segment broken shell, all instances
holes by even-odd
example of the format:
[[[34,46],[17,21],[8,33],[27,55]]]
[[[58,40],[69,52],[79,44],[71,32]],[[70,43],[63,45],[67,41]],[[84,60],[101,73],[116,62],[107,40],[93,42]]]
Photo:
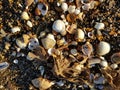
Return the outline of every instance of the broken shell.
[[[116,52],[118,53],[114,53],[111,57],[111,60],[113,63],[120,64],[120,52]]]
[[[47,14],[48,10],[48,5],[45,3],[39,3],[37,7],[38,7],[38,8],[41,12],[41,13],[43,16]]]
[[[64,32],[65,30],[65,23],[61,20],[58,20],[54,21],[54,22],[52,26],[52,29],[57,32]]]
[[[46,90],[51,87],[51,86],[55,84],[56,83],[54,83],[51,81],[41,77],[37,78],[36,78],[32,80],[32,84],[37,88],[39,88],[39,90]]]
[[[84,40],[85,36],[85,34],[83,30],[79,29],[78,28],[76,32],[76,36],[75,36],[77,41],[80,42]]]
[[[31,51],[32,50],[39,46],[39,42],[37,38],[34,38],[30,39],[30,41],[28,45],[28,47]]]
[[[78,53],[76,49],[71,49],[70,51],[72,55],[76,56]]]
[[[75,5],[69,5],[68,10],[68,11],[70,14],[75,12],[75,7],[76,9]]]
[[[89,60],[88,58],[88,63],[89,67],[91,65],[97,64],[100,64],[101,60],[100,58],[91,58]]]
[[[93,47],[91,43],[90,42],[86,42],[83,46],[82,44],[82,50],[83,54],[88,56],[89,58],[90,56],[91,55],[93,51]]]
[[[26,9],[28,9],[28,7],[35,1],[33,0],[25,0]]]
[[[106,60],[102,60],[100,64],[101,64],[101,66],[105,68],[108,67],[108,62]]]
[[[23,11],[21,15],[21,18],[24,20],[29,20],[30,18],[27,12],[25,11]]]
[[[22,38],[17,38],[16,41],[17,46],[22,49],[25,49],[27,45],[27,42],[26,44]]]
[[[21,28],[17,26],[15,27],[14,27],[11,29],[12,33],[15,33],[20,31],[21,29]]]
[[[88,10],[92,8],[91,7],[90,3],[86,3],[88,4],[84,4],[82,7],[83,11],[84,10],[90,11]]]
[[[118,65],[114,63],[115,64],[111,64],[110,66],[113,70],[114,69],[118,68]]]
[[[49,48],[51,49],[48,49],[48,54],[52,56],[59,55],[60,55],[60,53],[57,49],[53,48]]]
[[[100,55],[104,55],[110,52],[110,44],[104,41],[101,41],[98,45],[97,50],[97,54]]]
[[[0,71],[5,69],[9,67],[9,63],[5,62],[1,62],[3,63],[0,63]]]
[[[97,24],[93,27],[96,28],[97,30],[104,29],[105,26],[104,23],[95,23]]]
[[[18,59],[14,59],[13,62],[14,64],[18,64]]]
[[[34,53],[30,52],[29,52],[26,58],[29,60],[39,59],[39,56],[36,56]]]
[[[69,26],[66,28],[66,31],[71,34],[74,34],[76,32],[77,24],[73,24]]]
[[[63,3],[62,2],[61,7],[64,12],[68,10],[68,4],[67,3]]]
[[[33,26],[31,21],[27,21],[27,25],[30,27],[34,27]]]
[[[66,44],[65,38],[61,38],[63,39],[57,40],[57,44],[58,46],[62,46],[62,45]]]
[[[54,35],[50,34],[48,34],[46,38],[41,39],[42,45],[43,45],[45,49],[53,48],[55,46],[56,42],[55,38],[54,40]]]

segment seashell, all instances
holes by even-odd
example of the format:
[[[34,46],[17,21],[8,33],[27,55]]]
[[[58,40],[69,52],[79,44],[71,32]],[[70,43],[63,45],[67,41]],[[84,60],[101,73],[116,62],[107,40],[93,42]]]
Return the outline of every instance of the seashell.
[[[14,64],[18,64],[18,59],[14,59],[13,62]]]
[[[43,16],[47,14],[48,10],[48,5],[45,3],[39,3],[37,7],[41,12],[41,13]]]
[[[74,13],[70,13],[72,14],[67,14],[67,17],[66,18],[68,22],[75,22],[77,18],[77,15]]]
[[[93,27],[96,28],[98,30],[104,29],[105,26],[104,23],[95,23],[97,24]]]
[[[80,9],[78,8],[74,10],[76,11],[74,13],[77,15],[81,14],[80,13]]]
[[[89,3],[85,4],[82,6],[83,11],[84,10],[90,11],[88,10],[91,9],[91,4]]]
[[[29,20],[30,18],[27,12],[25,11],[23,11],[21,15],[21,18],[24,20]]]
[[[70,52],[72,55],[76,56],[78,53],[76,49],[71,49]]]
[[[48,54],[51,56],[53,56],[60,55],[60,51],[54,48],[49,48],[48,50]]]
[[[62,80],[58,82],[56,82],[57,85],[61,87],[64,86],[64,82]]]
[[[58,46],[62,46],[62,45],[66,44],[65,38],[61,38],[63,39],[57,40],[57,44]]]
[[[3,63],[0,63],[0,71],[1,71],[8,68],[9,67],[9,63],[5,62],[1,62]]]
[[[8,50],[10,49],[11,44],[9,42],[5,42],[5,49]]]
[[[55,31],[60,33],[61,32],[65,31],[65,23],[61,20],[58,20],[54,21],[54,22],[52,26],[52,29]]]
[[[106,60],[102,60],[100,64],[101,66],[105,68],[108,67],[108,62]]]
[[[36,78],[32,80],[32,84],[37,88],[39,88],[39,90],[46,90],[50,88],[51,86],[55,84],[55,83],[51,81],[41,77],[37,78]]]
[[[28,7],[35,1],[33,0],[25,0],[26,9],[28,9]]]
[[[39,56],[36,56],[34,53],[30,52],[28,53],[26,58],[29,60],[39,59]]]
[[[16,41],[17,46],[21,49],[25,49],[27,45],[27,42],[26,44],[22,38],[17,38]]]
[[[55,40],[53,35],[52,34],[48,34],[46,38],[41,39],[42,44],[45,49],[53,48],[55,46],[56,42],[56,40]]]
[[[111,60],[113,63],[120,64],[120,52],[116,52],[118,53],[114,53],[111,57]]]
[[[76,33],[76,37],[75,35],[77,41],[80,42],[84,40],[85,38],[85,32],[84,34],[83,30],[79,29],[77,29]]]
[[[33,26],[31,21],[27,21],[27,25],[30,27],[34,27]]]
[[[74,5],[69,5],[68,10],[68,11],[70,14],[75,12],[75,10],[76,6]]]
[[[31,41],[28,43],[28,47],[30,50],[34,50],[35,48],[39,46],[39,42],[37,38],[33,38],[29,40]]]
[[[74,34],[76,31],[77,25],[75,24],[71,24],[73,25],[68,26],[68,28],[66,28],[66,31],[70,34]]]
[[[99,64],[101,63],[102,59],[98,58],[91,58],[89,60],[88,58],[88,63],[89,67],[90,65]]]
[[[20,27],[16,26],[12,28],[11,31],[13,33],[19,32],[21,29]]]
[[[119,68],[117,67],[119,66],[115,63],[113,64],[112,64],[109,66],[113,69]]]
[[[61,4],[61,7],[64,12],[66,12],[68,9],[68,4],[64,2],[64,3]]]
[[[100,41],[100,43],[98,45],[97,50],[97,54],[100,55],[104,55],[109,53],[110,51],[110,44],[104,41]]]

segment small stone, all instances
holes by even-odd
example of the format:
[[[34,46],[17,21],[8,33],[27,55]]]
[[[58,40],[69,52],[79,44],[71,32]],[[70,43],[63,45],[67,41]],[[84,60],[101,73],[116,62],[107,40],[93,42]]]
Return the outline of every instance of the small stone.
[[[68,8],[68,12],[70,13],[74,13],[75,11],[75,7],[76,9],[75,5],[70,5]]]
[[[20,31],[21,29],[21,28],[17,26],[15,27],[14,27],[11,29],[12,33],[15,33]]]
[[[68,4],[67,3],[63,3],[62,2],[61,7],[64,12],[68,10]]]
[[[18,64],[18,60],[16,59],[14,60],[13,61],[14,64]]]
[[[93,27],[96,28],[98,30],[104,29],[105,26],[104,23],[95,23],[97,24]]]
[[[31,21],[27,21],[27,25],[30,27],[34,27],[33,26]]]
[[[21,17],[23,20],[29,20],[30,18],[27,12],[25,11],[23,11]]]
[[[118,67],[118,65],[116,64],[112,64],[109,66],[113,69],[119,68]]]
[[[39,46],[39,40],[37,38],[33,38],[29,40],[31,41],[28,43],[28,47],[31,51],[32,50]]]

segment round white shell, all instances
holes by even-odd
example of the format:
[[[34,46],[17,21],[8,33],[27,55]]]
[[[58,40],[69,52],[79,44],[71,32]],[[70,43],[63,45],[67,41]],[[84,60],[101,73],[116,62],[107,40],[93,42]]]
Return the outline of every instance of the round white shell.
[[[110,52],[110,44],[104,41],[101,41],[98,45],[97,54],[100,55],[104,55]]]
[[[57,32],[63,32],[65,29],[65,25],[63,21],[61,20],[58,20],[54,21],[54,22],[52,26],[52,29]]]
[[[39,46],[39,42],[37,38],[34,38],[30,39],[30,41],[28,45],[28,47],[31,51],[32,50]]]
[[[96,28],[97,30],[104,29],[105,26],[104,23],[95,23],[97,24],[93,27]]]
[[[64,12],[68,10],[68,4],[67,3],[63,3],[62,2],[61,7]]]

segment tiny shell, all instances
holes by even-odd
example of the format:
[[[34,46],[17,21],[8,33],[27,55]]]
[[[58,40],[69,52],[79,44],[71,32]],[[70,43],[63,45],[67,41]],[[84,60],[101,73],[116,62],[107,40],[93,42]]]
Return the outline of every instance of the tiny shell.
[[[84,10],[90,11],[89,10],[91,7],[90,3],[86,3],[88,4],[84,4],[82,7],[83,11]]]
[[[14,64],[18,64],[18,59],[14,59],[13,62]]]
[[[38,7],[41,12],[41,13],[43,16],[47,14],[48,10],[48,5],[45,3],[39,3],[37,7]]]
[[[34,27],[33,26],[31,21],[27,21],[27,25],[30,27]]]
[[[71,5],[68,7],[68,11],[70,14],[75,12],[75,7],[76,9],[75,5]]]
[[[35,1],[33,0],[25,0],[26,9]]]
[[[37,78],[36,78],[32,80],[32,84],[37,88],[39,88],[39,90],[46,90],[52,86],[53,85],[55,84],[51,81],[41,77]]]
[[[37,38],[34,38],[30,39],[30,41],[28,45],[28,47],[31,51],[32,50],[39,46],[39,42]]]
[[[63,32],[65,29],[65,23],[61,20],[58,20],[54,21],[54,22],[52,26],[52,29],[57,32]]]
[[[75,9],[75,14],[78,15],[79,15],[80,11],[80,9]]]
[[[97,30],[104,29],[105,26],[104,23],[95,23],[97,24],[93,27],[96,28]]]
[[[42,45],[43,45],[45,49],[53,48],[55,46],[56,42],[56,40],[55,40],[53,35],[52,34],[48,34],[46,38],[41,39]]]
[[[108,62],[106,60],[102,60],[100,64],[102,64],[100,65],[104,67],[104,68],[108,67]]]
[[[0,71],[8,68],[9,67],[9,63],[5,62],[1,62],[3,63],[0,63]]]
[[[35,15],[41,15],[41,12],[37,6],[35,10]]]
[[[88,59],[88,65],[100,64],[101,60],[100,58],[92,58]]]
[[[91,43],[90,42],[86,42],[83,46],[82,44],[82,50],[83,54],[88,56],[89,58],[90,56],[91,55],[93,51],[93,47]]]
[[[97,54],[100,55],[104,55],[109,53],[110,51],[110,44],[104,41],[101,41],[98,45],[97,50]]]
[[[68,10],[68,4],[67,3],[63,3],[62,2],[61,7],[64,12]]]
[[[20,31],[21,29],[21,28],[17,26],[15,27],[14,27],[11,29],[12,33],[15,33]]]
[[[76,40],[79,42],[83,41],[85,37],[85,34],[83,30],[79,29],[77,29],[76,34]]]
[[[111,57],[111,60],[113,63],[120,64],[120,52],[116,52],[118,53],[114,53]]]
[[[21,15],[21,18],[24,20],[29,20],[30,18],[27,12],[25,11],[23,11]]]
[[[65,38],[61,38],[63,39],[57,40],[57,45],[60,46],[64,45],[66,43]]]

